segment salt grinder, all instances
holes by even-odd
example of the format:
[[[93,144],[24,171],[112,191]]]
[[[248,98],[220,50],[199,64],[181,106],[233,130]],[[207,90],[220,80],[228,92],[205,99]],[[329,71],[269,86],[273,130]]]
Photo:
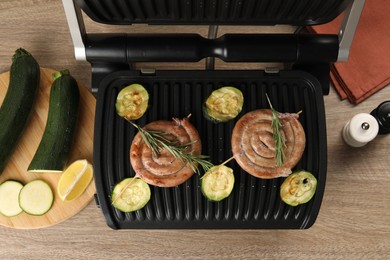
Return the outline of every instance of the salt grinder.
[[[379,130],[378,134],[386,134],[390,133],[390,101],[384,101],[376,108],[371,112],[371,115],[375,117],[378,122],[379,126]]]
[[[367,113],[361,113],[354,116],[344,127],[342,133],[343,138],[345,142],[349,145],[353,147],[361,147],[365,145],[369,142],[373,140],[378,134],[379,129],[379,125],[375,117]]]

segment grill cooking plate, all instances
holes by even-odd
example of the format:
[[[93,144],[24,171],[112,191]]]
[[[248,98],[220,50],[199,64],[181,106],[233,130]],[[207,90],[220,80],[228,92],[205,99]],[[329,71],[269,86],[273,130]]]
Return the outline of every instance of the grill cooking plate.
[[[213,228],[267,229],[278,228],[308,228],[314,223],[318,214],[324,190],[326,175],[326,141],[325,118],[321,85],[314,77],[304,71],[282,71],[276,74],[270,74],[260,71],[158,71],[152,75],[143,75],[138,71],[118,71],[107,76],[101,83],[99,87],[95,122],[94,153],[95,181],[97,189],[97,201],[103,211],[108,225],[113,229],[150,228],[171,228],[180,229]],[[110,197],[114,186],[123,179],[135,175],[130,163],[129,151],[132,140],[137,132],[135,128],[116,114],[115,107],[116,96],[122,88],[133,83],[142,84],[150,94],[149,108],[143,117],[136,122],[142,126],[157,120],[169,120],[174,117],[182,118],[191,114],[190,122],[196,127],[201,137],[203,149],[201,153],[210,156],[210,160],[216,165],[231,157],[231,136],[234,125],[238,118],[247,112],[262,108],[269,108],[265,94],[268,94],[275,109],[281,112],[302,112],[299,119],[304,128],[307,140],[304,154],[295,169],[304,169],[313,173],[319,181],[315,197],[308,203],[295,207],[288,206],[280,200],[279,189],[284,178],[266,180],[256,178],[243,171],[234,160],[226,165],[234,169],[235,184],[232,194],[226,199],[220,202],[210,202],[202,195],[200,187],[200,176],[195,174],[183,184],[172,188],[151,187],[152,195],[148,204],[141,210],[130,213],[124,213],[115,209],[111,204]],[[205,119],[202,113],[202,104],[212,91],[223,86],[233,86],[241,90],[244,96],[244,109],[236,119],[226,123],[215,124]]]

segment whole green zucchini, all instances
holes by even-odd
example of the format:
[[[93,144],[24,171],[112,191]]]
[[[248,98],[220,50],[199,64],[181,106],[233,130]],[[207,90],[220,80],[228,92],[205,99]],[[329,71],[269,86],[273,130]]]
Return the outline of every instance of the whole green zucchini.
[[[20,137],[26,125],[29,116],[32,110],[40,79],[40,69],[39,65],[33,56],[25,50],[20,48],[16,50],[12,58],[12,64],[10,70],[10,79],[8,89],[0,109],[0,174],[2,173]]]
[[[62,172],[66,165],[72,144],[78,116],[80,94],[78,85],[75,79],[70,75],[68,70],[64,70],[53,74],[53,83],[51,87],[50,94],[48,117],[42,138],[37,150],[28,168],[28,172]]]

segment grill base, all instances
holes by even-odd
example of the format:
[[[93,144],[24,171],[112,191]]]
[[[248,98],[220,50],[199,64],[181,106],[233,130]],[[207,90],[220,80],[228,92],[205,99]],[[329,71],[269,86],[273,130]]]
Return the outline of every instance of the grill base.
[[[325,117],[321,84],[311,75],[302,71],[282,71],[277,74],[268,74],[262,71],[159,71],[154,75],[145,76],[137,71],[119,71],[109,75],[101,81],[97,97],[97,105],[95,121],[94,155],[95,180],[97,191],[97,200],[110,227],[114,229],[149,228],[196,229],[234,229],[301,229],[310,227],[315,221],[319,211],[324,191],[326,176],[326,140]],[[131,125],[116,114],[115,107],[116,96],[122,88],[133,83],[142,84],[150,93],[150,107],[146,113],[137,123],[142,126],[157,120],[169,120],[173,117],[182,118],[192,114],[190,121],[197,129],[201,137],[203,149],[202,154],[209,155],[212,162],[218,164],[231,157],[231,134],[235,123],[242,114],[260,108],[269,108],[265,93],[267,93],[275,109],[281,112],[294,112],[303,111],[299,119],[305,130],[307,142],[305,152],[295,169],[304,169],[312,172],[318,181],[317,193],[309,203],[295,207],[288,206],[279,199],[279,188],[284,178],[265,180],[256,178],[243,171],[234,160],[226,165],[234,169],[235,184],[232,194],[226,199],[220,202],[210,202],[202,194],[200,188],[200,176],[195,175],[183,184],[172,188],[151,187],[152,197],[148,204],[141,210],[130,213],[123,213],[111,206],[110,198],[113,187],[121,180],[135,175],[130,165],[129,152],[131,143],[136,131]],[[241,90],[244,96],[244,107],[237,119],[226,123],[215,124],[203,118],[202,109],[203,102],[214,89],[228,85],[233,86]]]

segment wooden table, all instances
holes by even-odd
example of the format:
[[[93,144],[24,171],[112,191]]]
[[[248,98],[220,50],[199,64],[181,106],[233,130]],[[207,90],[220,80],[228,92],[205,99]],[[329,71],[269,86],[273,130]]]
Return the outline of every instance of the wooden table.
[[[354,115],[361,112],[369,112],[381,102],[390,99],[390,89],[388,86],[358,106],[354,106],[346,101],[341,101],[333,89],[325,98],[328,139],[328,175],[325,193],[319,216],[314,226],[307,230],[142,230],[112,231],[106,224],[101,210],[92,202],[77,215],[64,222],[49,228],[34,230],[17,230],[0,226],[0,259],[134,259],[147,258],[170,259],[229,259],[233,258],[248,259],[360,259],[387,259],[390,254],[390,197],[388,191],[390,187],[390,158],[389,154],[390,136],[380,136],[363,148],[353,149],[343,143],[340,132],[345,123]],[[86,86],[90,86],[91,72],[89,62],[74,60],[73,47],[61,3],[57,0],[1,0],[0,5],[0,72],[8,70],[11,63],[11,56],[16,48],[23,47],[32,52],[42,66],[58,70],[67,67],[76,78]],[[163,30],[170,31],[192,31],[207,35],[207,28],[203,26],[189,28],[180,26],[148,28],[144,26],[122,27],[114,27],[98,25],[86,19],[87,31],[96,32],[119,31],[127,30],[155,32]],[[260,29],[252,27],[243,28],[223,27],[221,33],[228,31],[255,31]],[[181,65],[163,64],[141,64],[137,66],[173,68]],[[293,31],[291,27],[280,26],[262,29],[268,31]],[[203,64],[185,64],[186,68],[200,68]],[[236,65],[247,68],[247,64]],[[228,67],[224,64],[217,64],[221,67]]]

